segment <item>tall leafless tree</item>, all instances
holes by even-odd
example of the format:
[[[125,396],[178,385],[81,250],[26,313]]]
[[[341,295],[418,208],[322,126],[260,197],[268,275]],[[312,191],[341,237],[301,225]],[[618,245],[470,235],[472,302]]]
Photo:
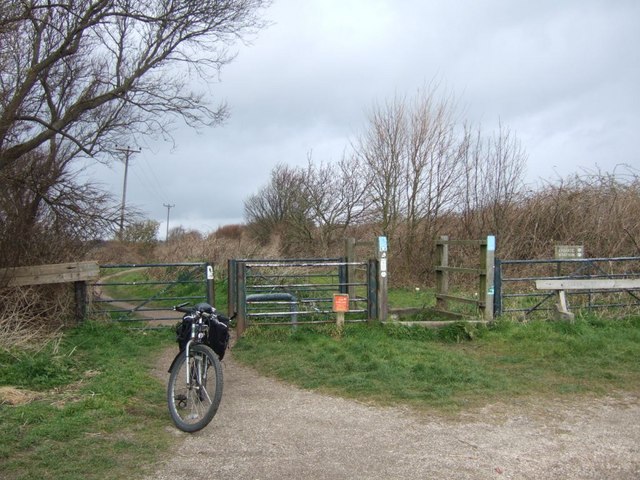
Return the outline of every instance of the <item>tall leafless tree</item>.
[[[220,68],[234,58],[229,47],[261,28],[260,11],[269,4],[266,0],[61,0],[5,0],[0,3],[0,254],[13,264],[65,260],[65,253],[76,249],[64,249],[50,239],[55,235],[56,242],[84,242],[103,230],[113,217],[113,198],[95,187],[81,182],[74,175],[78,168],[73,163],[79,156],[109,161],[114,149],[123,144],[135,133],[169,135],[172,122],[182,120],[194,127],[218,124],[226,115],[225,103],[213,102],[203,85],[215,78]]]
[[[420,90],[411,104],[407,126],[408,137],[405,149],[405,156],[406,235],[401,243],[406,259],[410,265],[417,252],[432,252],[433,241],[439,232],[439,223],[442,216],[453,211],[457,205],[460,189],[460,178],[462,170],[462,151],[459,137],[456,133],[455,114],[455,106],[452,97],[440,97],[436,88]]]
[[[222,66],[233,58],[228,49],[233,43],[262,26],[258,14],[268,0],[163,0],[150,2],[142,0],[5,0],[0,11],[0,170],[5,169],[24,155],[40,148],[54,138],[58,144],[71,144],[77,153],[94,156],[113,148],[123,136],[133,133],[167,133],[171,122],[179,117],[194,127],[219,123],[226,114],[224,105],[213,107],[211,101],[189,81],[195,75],[210,81]]]
[[[360,160],[354,156],[349,157],[345,156],[338,163],[326,163],[314,164],[310,156],[304,178],[304,187],[309,208],[309,214],[316,228],[316,242],[321,250],[322,256],[330,253],[332,248],[342,241],[350,227],[363,221],[370,213],[369,199],[367,194],[369,176],[364,173]]]
[[[355,154],[359,159],[369,177],[369,202],[374,210],[380,226],[380,234],[393,237],[400,222],[403,208],[402,185],[404,178],[404,149],[406,142],[406,124],[405,103],[403,99],[396,98],[391,102],[374,106],[368,118],[368,127],[363,135],[359,137],[354,145]]]
[[[404,262],[408,270],[418,268],[414,258],[417,251],[428,252],[436,234],[440,218],[455,207],[462,170],[462,160],[460,140],[456,134],[455,117],[455,107],[451,98],[438,96],[437,88],[425,88],[410,99],[396,97],[393,101],[374,108],[369,118],[367,129],[354,146],[356,153],[366,167],[370,176],[370,199],[377,215],[380,234],[385,235],[394,243],[396,252],[403,252]]]
[[[510,129],[499,123],[498,130],[489,137],[484,137],[480,128],[473,130],[466,125],[465,130],[464,151],[465,173],[465,183],[461,205],[461,217],[466,234],[472,238],[491,234],[498,235],[505,242],[510,239],[504,238],[506,222],[510,222],[509,213],[514,205],[523,195],[524,178],[527,160],[527,156],[517,137]]]
[[[288,254],[309,246],[313,239],[313,223],[309,213],[309,204],[306,198],[304,172],[301,168],[278,165],[272,170],[270,182],[244,202],[245,217],[249,230],[255,239],[265,245],[277,236],[282,242],[283,253]]]

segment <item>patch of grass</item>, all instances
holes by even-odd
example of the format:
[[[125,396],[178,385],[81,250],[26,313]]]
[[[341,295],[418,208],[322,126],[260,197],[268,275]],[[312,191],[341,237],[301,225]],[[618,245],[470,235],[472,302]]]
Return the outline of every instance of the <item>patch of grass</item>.
[[[35,400],[23,405],[0,405],[0,468],[4,479],[67,479],[138,478],[168,445],[166,404],[163,384],[149,374],[155,352],[172,342],[173,336],[168,330],[134,331],[112,324],[87,323],[65,334],[60,343],[52,344],[39,352],[5,352],[0,355],[0,385],[9,385],[37,392]]]
[[[435,306],[435,294],[433,289],[429,289],[422,287],[415,287],[413,288],[390,288],[388,291],[388,303],[391,308],[426,308]]]
[[[299,328],[295,330],[249,329],[233,350],[235,357],[265,374],[275,376],[303,387],[386,404],[403,403],[419,408],[437,408],[445,410],[455,410],[472,405],[481,405],[499,398],[533,395],[555,396],[570,393],[604,394],[613,390],[623,390],[640,386],[640,318],[611,322],[583,319],[572,324],[539,321],[523,325],[503,320],[488,327],[457,323],[442,329],[430,329],[397,325],[346,325],[341,335],[336,332],[335,327]]]

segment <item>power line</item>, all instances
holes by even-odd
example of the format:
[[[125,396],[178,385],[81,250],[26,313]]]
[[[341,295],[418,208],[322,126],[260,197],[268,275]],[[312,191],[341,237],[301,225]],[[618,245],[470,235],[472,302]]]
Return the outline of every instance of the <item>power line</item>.
[[[163,206],[167,208],[167,214],[166,233],[165,242],[168,241],[169,225],[170,209],[176,206],[174,205],[176,204],[164,204],[163,202]]]
[[[166,190],[166,184],[161,183],[158,178],[155,172],[155,168],[152,168],[148,160],[148,155],[143,154],[141,158],[143,162],[143,169],[148,172],[145,176],[145,180],[149,186],[155,191],[157,196],[161,198],[163,202],[167,199]]]
[[[118,148],[116,144],[116,150],[125,154],[125,166],[123,188],[122,197],[121,212],[119,228],[119,236],[121,240],[123,235],[124,220],[126,200],[126,195],[127,181],[129,161],[130,155],[134,153],[139,153],[141,149],[134,150],[127,146],[126,148]]]

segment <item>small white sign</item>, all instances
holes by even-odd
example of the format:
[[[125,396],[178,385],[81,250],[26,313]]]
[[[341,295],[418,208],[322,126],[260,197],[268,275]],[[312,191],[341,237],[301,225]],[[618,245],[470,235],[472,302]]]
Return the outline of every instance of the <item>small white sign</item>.
[[[208,267],[207,265],[207,278],[208,280],[212,280],[214,279],[213,268],[210,264]]]
[[[555,259],[579,259],[584,258],[584,245],[555,245]]]

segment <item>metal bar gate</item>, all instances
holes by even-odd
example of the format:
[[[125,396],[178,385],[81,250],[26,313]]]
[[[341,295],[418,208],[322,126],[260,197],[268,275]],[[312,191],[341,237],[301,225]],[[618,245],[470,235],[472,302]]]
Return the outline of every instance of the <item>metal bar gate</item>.
[[[213,265],[206,262],[193,263],[135,264],[116,264],[100,265],[101,278],[93,284],[93,310],[108,315],[115,321],[124,322],[134,322],[142,320],[167,321],[175,321],[177,317],[171,310],[171,306],[184,301],[192,303],[205,302],[215,304]]]
[[[528,317],[535,312],[546,312],[555,310],[553,303],[556,298],[554,292],[535,290],[535,280],[580,279],[619,279],[640,277],[640,257],[616,257],[608,258],[558,259],[522,260],[495,260],[495,315],[515,313]],[[574,307],[590,310],[607,308],[640,307],[640,294],[629,289],[609,290],[595,290],[567,292],[573,298]]]
[[[228,267],[229,284],[228,311],[236,314],[238,336],[250,325],[290,325],[326,323],[335,323],[332,307],[333,293],[349,294],[349,308],[345,318],[345,322],[362,322],[378,317],[377,306],[377,273],[378,263],[375,259],[364,262],[351,262],[338,258],[319,258],[314,259],[253,259],[229,260]]]

